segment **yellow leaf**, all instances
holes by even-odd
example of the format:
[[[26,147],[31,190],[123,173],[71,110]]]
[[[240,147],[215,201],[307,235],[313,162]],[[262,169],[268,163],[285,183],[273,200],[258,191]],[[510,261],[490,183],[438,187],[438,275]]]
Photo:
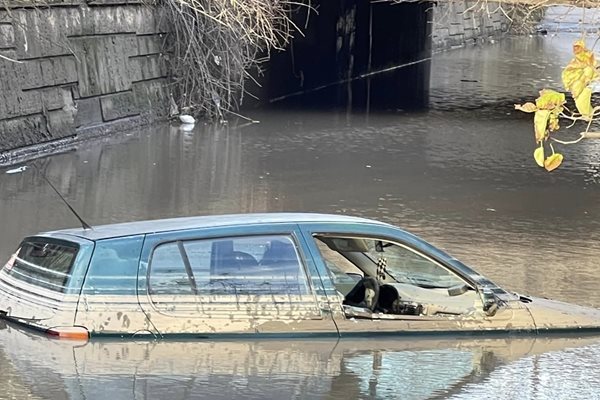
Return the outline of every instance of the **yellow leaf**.
[[[535,112],[534,118],[534,122],[535,136],[536,142],[540,142],[546,137],[547,133],[547,125],[549,117],[551,112],[548,110],[539,110]]]
[[[544,167],[544,150],[543,145],[540,145],[534,152],[534,158],[539,167]]]
[[[583,77],[587,79],[591,80],[595,77],[596,73],[596,71],[594,67],[590,66],[586,66],[583,71]]]
[[[585,51],[585,43],[583,39],[581,39],[576,41],[575,41],[573,45],[573,52],[576,56],[584,51]]]
[[[559,112],[562,111],[562,107],[565,102],[565,97],[564,93],[560,93],[549,89],[545,89],[540,92],[540,96],[536,100],[536,105],[538,109],[544,109],[549,110],[560,109]]]
[[[591,104],[591,99],[592,91],[589,86],[583,90],[579,96],[575,98],[575,103],[578,110],[583,117],[588,121],[592,116],[593,112],[593,108]]]
[[[574,98],[575,98],[579,97],[582,92],[585,88],[586,86],[589,82],[586,80],[582,78],[573,82],[571,86],[571,93],[573,97]]]
[[[528,102],[522,105],[516,104],[514,106],[516,110],[518,110],[529,113],[537,111],[537,107],[534,103]]]
[[[548,157],[544,162],[544,168],[549,172],[550,172],[559,167],[563,160],[563,155],[559,153],[555,153]]]
[[[573,48],[573,52],[577,61],[590,65],[595,64],[595,56],[591,51],[587,49],[583,40],[579,40],[574,43]]]
[[[574,84],[580,80],[583,74],[581,68],[571,63],[564,68],[561,75],[563,84],[566,90],[572,91]],[[585,87],[585,81],[584,84]]]
[[[562,73],[562,79],[565,89],[571,92],[573,98],[577,98],[590,82],[598,78],[597,68],[597,62],[593,53],[585,47],[585,43],[581,40],[574,42],[573,51],[575,56],[564,69]]]
[[[548,129],[550,131],[556,131],[560,128],[559,123],[559,119],[557,114],[553,112],[552,111],[549,118]]]

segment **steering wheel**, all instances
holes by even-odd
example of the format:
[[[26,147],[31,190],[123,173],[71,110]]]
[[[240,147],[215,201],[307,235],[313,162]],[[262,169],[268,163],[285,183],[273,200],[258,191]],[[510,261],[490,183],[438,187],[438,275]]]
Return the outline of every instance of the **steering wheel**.
[[[372,277],[366,276],[361,279],[345,297],[343,304],[354,306],[367,308],[371,311],[374,311],[378,303],[380,291],[380,287],[378,281]],[[372,296],[369,296],[370,292],[372,292]]]

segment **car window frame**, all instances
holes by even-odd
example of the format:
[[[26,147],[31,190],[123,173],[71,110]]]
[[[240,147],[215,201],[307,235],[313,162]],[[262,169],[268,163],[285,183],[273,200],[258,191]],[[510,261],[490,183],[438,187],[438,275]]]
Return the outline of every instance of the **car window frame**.
[[[222,227],[208,227],[160,232],[146,234],[139,265],[137,287],[137,294],[138,302],[145,313],[157,312],[172,317],[188,317],[192,314],[184,312],[180,315],[166,314],[155,307],[148,289],[148,267],[151,255],[155,247],[168,242],[175,242],[179,240],[216,239],[234,236],[249,236],[280,235],[291,236],[299,255],[304,273],[307,278],[307,283],[309,291],[306,296],[311,296],[310,302],[314,304],[315,309],[324,309],[322,297],[326,294],[326,290],[323,279],[306,241],[301,233],[299,225],[295,223],[286,222],[267,224],[258,222],[254,224],[233,225]],[[325,312],[320,318],[326,318]]]
[[[389,225],[381,225],[369,223],[311,223],[301,226],[301,232],[308,245],[312,255],[320,267],[319,272],[328,275],[328,270],[324,269],[325,265],[323,261],[318,247],[314,242],[314,236],[328,236],[351,237],[358,235],[367,236],[374,239],[378,239],[393,242],[398,245],[402,245],[430,259],[456,275],[467,283],[475,290],[480,291],[480,283],[478,279],[483,278],[488,279],[464,266],[468,271],[462,271],[434,254],[428,249],[432,249],[449,258],[452,258],[424,240],[418,237],[400,229]]]
[[[81,296],[112,296],[116,295],[121,296],[137,296],[137,284],[140,259],[140,255],[144,245],[145,234],[137,234],[135,235],[105,238],[97,240],[94,244],[93,251],[90,255],[89,262],[87,263],[81,288]],[[97,278],[94,274],[98,255],[97,251],[108,247],[112,242],[122,242],[124,241],[137,245],[137,253],[135,257],[131,257],[126,261],[131,262],[131,270],[135,271],[135,275],[127,276],[132,282],[130,286],[124,285],[119,289],[120,293],[116,293],[108,291],[106,286],[102,286],[90,287],[90,282]],[[106,275],[100,274],[100,280]],[[135,243],[137,240],[139,243]]]
[[[368,223],[324,222],[326,223],[312,223],[301,226],[301,232],[308,245],[323,278],[326,292],[330,300],[330,307],[340,311],[344,315],[342,303],[344,299],[337,290],[332,279],[328,268],[320,253],[315,236],[354,237],[365,237],[383,240],[407,247],[418,254],[422,255],[433,261],[457,276],[467,284],[469,288],[474,290],[483,303],[482,288],[475,278],[482,276],[475,273],[473,277],[437,257],[433,252],[438,252],[443,255],[447,255],[429,243],[418,237],[391,225]],[[416,316],[411,318],[427,320],[427,317]],[[376,318],[372,318],[373,321],[380,320]]]
[[[156,250],[163,245],[175,244],[179,251],[189,282],[191,291],[193,296],[201,295],[197,289],[194,273],[190,262],[188,253],[185,249],[185,242],[209,241],[214,242],[222,239],[233,240],[241,238],[264,237],[285,237],[290,239],[295,248],[299,264],[299,269],[303,274],[307,292],[300,295],[309,295],[313,296],[315,294],[308,270],[297,239],[291,234],[280,234],[282,233],[266,234],[261,233],[259,234],[233,235],[206,237],[191,239],[163,241],[153,246],[148,262],[148,266],[146,274],[147,283],[147,294],[152,297],[150,281],[150,277],[152,272],[152,260]],[[279,293],[275,295],[289,296],[289,293]],[[252,294],[248,296],[264,296],[261,294]],[[184,296],[184,294],[176,294]]]
[[[22,248],[24,243],[41,243],[73,248],[75,252],[66,272],[48,270],[50,274],[63,275],[65,278],[60,286],[59,284],[48,282],[40,284],[31,282],[30,280],[22,279],[18,276],[21,272],[12,273],[13,267],[4,271],[5,263],[0,264],[0,268],[7,277],[15,280],[24,287],[31,288],[37,292],[49,293],[49,297],[60,297],[73,294],[79,294],[81,287],[82,280],[81,276],[81,264],[89,261],[90,249],[91,246],[86,242],[68,238],[39,235],[34,235],[23,238],[19,243],[18,247],[13,254],[11,254],[10,259],[16,258]],[[59,286],[61,290],[49,287],[50,286]],[[27,264],[30,262],[26,261],[23,263]],[[37,278],[32,279],[37,281]]]
[[[321,234],[317,233],[312,235],[315,240],[320,236],[323,237],[350,238],[359,239],[363,239],[371,241],[384,241],[403,248],[410,251],[428,261],[447,271],[461,280],[472,289],[476,289],[476,287],[463,277],[451,268],[427,254],[422,252],[407,244],[396,241],[391,239],[369,235],[363,235],[351,234],[347,235],[343,234]],[[374,264],[376,261],[372,259],[371,254],[367,252],[363,252]],[[392,273],[386,272],[387,276],[393,280],[396,280]],[[356,266],[359,269],[364,273],[360,267]],[[349,258],[348,261],[354,264]],[[345,257],[342,253],[338,253],[341,255]],[[387,278],[384,280],[388,283]],[[330,274],[329,267],[327,267]]]

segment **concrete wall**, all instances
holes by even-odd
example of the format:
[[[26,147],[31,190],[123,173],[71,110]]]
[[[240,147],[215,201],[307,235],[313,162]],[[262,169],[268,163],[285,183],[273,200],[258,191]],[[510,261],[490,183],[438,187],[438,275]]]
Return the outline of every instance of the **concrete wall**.
[[[11,1],[19,6],[8,10],[0,9],[0,57],[0,83],[0,163],[8,150],[83,134],[121,129],[166,116],[168,107],[167,70],[161,48],[165,33],[160,31],[157,11],[141,5],[139,0],[39,0],[39,8],[33,0]],[[324,1],[318,18],[311,18],[311,26],[324,26],[307,30],[306,37],[296,43],[295,51],[301,53],[303,42],[307,50],[306,65],[302,67],[302,57],[296,57],[288,71],[302,71],[299,83],[295,81],[288,87],[278,82],[277,89],[284,92],[269,93],[269,98],[354,76],[366,71],[368,39],[369,31],[373,35],[371,71],[428,57],[431,51],[429,37],[431,30],[434,50],[459,45],[477,38],[492,36],[505,31],[508,25],[505,17],[499,11],[488,17],[485,12],[463,12],[471,3],[438,3],[437,7],[426,3],[396,5],[373,3],[371,11],[375,25],[369,29],[369,3],[362,0]],[[410,104],[427,103],[429,64],[423,63],[370,79],[370,88],[362,80],[332,88],[332,98],[352,107],[367,104],[384,107],[404,108],[398,95],[391,98],[377,97],[377,93],[406,93]],[[314,64],[315,49],[328,52],[333,59],[321,59],[321,63]],[[401,82],[411,87],[391,88],[390,82]],[[429,10],[432,6],[434,15],[432,24]],[[324,99],[322,91],[318,93],[318,100]],[[348,40],[339,40],[342,32]]]
[[[153,11],[135,1],[103,0],[45,0],[43,8],[27,7],[0,11],[0,55],[16,61],[0,58],[0,152],[13,148],[54,140],[96,130],[118,129],[165,116],[167,112],[168,94],[165,86],[167,73],[160,47],[164,36],[158,28],[157,17]]]
[[[469,0],[458,2],[439,1],[433,8],[432,45],[434,51],[442,50],[467,44],[473,44],[482,39],[487,39],[501,36],[508,31],[510,20],[497,7],[497,3],[490,3]]]

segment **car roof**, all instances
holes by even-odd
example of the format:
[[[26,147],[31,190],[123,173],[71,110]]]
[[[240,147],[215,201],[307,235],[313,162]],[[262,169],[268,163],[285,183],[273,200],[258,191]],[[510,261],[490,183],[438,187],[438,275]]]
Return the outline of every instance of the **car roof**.
[[[187,217],[132,222],[95,226],[89,231],[82,228],[57,230],[39,234],[43,236],[70,235],[92,240],[98,240],[144,234],[193,229],[220,227],[285,223],[363,223],[382,225],[389,225],[382,222],[358,217],[329,214],[307,213],[250,213],[246,214],[233,214]]]

